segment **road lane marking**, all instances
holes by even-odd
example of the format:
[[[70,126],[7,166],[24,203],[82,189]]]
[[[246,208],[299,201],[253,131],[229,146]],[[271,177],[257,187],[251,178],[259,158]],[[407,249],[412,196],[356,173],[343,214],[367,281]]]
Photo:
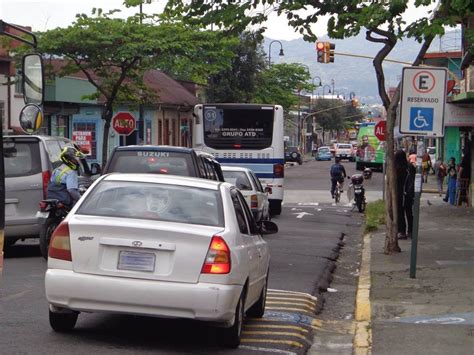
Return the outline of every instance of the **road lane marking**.
[[[306,215],[313,215],[312,213],[304,212],[298,212],[296,213],[292,213],[293,215],[297,215],[296,218],[299,219],[303,218]]]
[[[15,299],[20,298],[31,292],[31,290],[25,290],[11,295],[0,297],[0,300],[3,301],[9,301]]]
[[[286,301],[290,300],[290,301],[306,303],[313,306],[316,306],[316,302],[312,300],[304,299],[300,299],[281,297],[268,297],[267,295],[267,301],[270,300],[277,302],[275,301]]]
[[[239,345],[239,349],[251,350],[261,352],[265,352],[282,354],[289,355],[297,355],[297,353],[278,349],[267,348],[257,347],[245,345],[241,345],[240,347]]]
[[[290,294],[304,296],[317,300],[317,297],[314,296],[310,294],[302,292],[294,291],[283,290],[277,289],[268,289],[267,292],[267,294],[271,294],[276,293]]]
[[[314,311],[316,307],[315,305],[311,305],[303,304],[296,302],[274,302],[270,301],[269,303],[268,299],[266,303],[268,305],[286,305],[298,307],[301,307]]]
[[[269,331],[242,331],[242,334],[251,335],[268,335],[283,336],[296,337],[305,340],[307,340],[306,336],[296,333],[287,332]]]
[[[303,309],[299,308],[289,307],[266,307],[266,309],[273,310],[287,311],[296,312],[305,312],[310,314],[314,314],[314,311],[310,310]]]
[[[287,345],[295,347],[302,348],[304,347],[304,345],[298,342],[294,341],[283,340],[265,339],[249,339],[245,338],[240,340],[242,341],[240,342],[249,343],[263,343],[280,344]]]
[[[297,330],[303,333],[308,333],[308,330],[304,328],[299,326],[283,325],[260,324],[259,324],[254,324],[250,325],[244,325],[244,328],[261,328],[268,329],[266,328],[275,329],[290,329]]]

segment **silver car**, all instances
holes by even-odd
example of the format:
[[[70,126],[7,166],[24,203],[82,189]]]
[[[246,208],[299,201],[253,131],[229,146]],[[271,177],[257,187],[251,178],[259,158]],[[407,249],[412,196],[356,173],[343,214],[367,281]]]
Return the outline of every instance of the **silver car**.
[[[46,197],[48,183],[53,169],[60,164],[59,157],[61,150],[67,145],[73,146],[73,142],[66,138],[35,135],[20,135],[16,136],[4,136],[5,198],[5,247],[13,245],[18,239],[33,238],[38,238],[40,227],[36,214],[39,208],[39,202]],[[101,170],[97,164],[93,165],[92,171],[84,160],[80,170],[80,176],[79,181],[80,185],[89,186],[91,182],[91,176]]]

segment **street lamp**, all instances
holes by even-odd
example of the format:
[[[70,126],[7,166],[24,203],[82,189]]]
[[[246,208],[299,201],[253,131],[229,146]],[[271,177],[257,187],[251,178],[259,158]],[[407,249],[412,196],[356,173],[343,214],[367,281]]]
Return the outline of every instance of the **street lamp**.
[[[331,94],[331,86],[327,84],[326,83],[323,87],[323,100],[325,97],[325,88],[328,87],[328,94]]]
[[[280,44],[280,46],[279,57],[284,56],[283,47],[282,43],[278,40],[272,40],[269,45],[268,59],[269,67],[271,66],[271,47],[274,42],[276,42]]]
[[[350,101],[351,100],[356,96],[355,92],[351,91],[353,92],[350,92],[349,97]]]

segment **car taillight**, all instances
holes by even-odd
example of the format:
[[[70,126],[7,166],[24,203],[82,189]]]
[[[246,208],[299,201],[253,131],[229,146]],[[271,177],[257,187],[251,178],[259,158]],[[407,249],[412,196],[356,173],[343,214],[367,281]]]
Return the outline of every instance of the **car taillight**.
[[[273,169],[274,177],[277,178],[283,178],[284,176],[284,165],[282,164],[275,164],[273,165]]]
[[[43,195],[43,199],[47,199],[47,192],[49,181],[51,177],[51,173],[48,169],[48,171],[43,171],[42,174],[42,181]]]
[[[251,195],[250,202],[251,200],[250,206],[251,204],[251,209],[258,209],[258,200],[257,195]]]
[[[47,207],[47,203],[43,201],[40,201],[39,204],[40,211],[45,211]]]
[[[52,235],[49,247],[49,257],[62,260],[72,261],[71,249],[70,246],[70,237],[68,223],[66,222],[61,222],[59,226],[55,230]]]
[[[226,274],[230,272],[231,267],[231,263],[230,250],[225,242],[222,237],[218,236],[213,236],[210,244],[209,248],[204,264],[202,268],[201,273],[208,274]]]

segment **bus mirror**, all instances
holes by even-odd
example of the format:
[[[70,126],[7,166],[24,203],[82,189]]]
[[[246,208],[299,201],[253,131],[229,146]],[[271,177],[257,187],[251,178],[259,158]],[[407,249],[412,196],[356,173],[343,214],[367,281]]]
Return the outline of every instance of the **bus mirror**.
[[[44,98],[44,78],[42,58],[39,54],[28,54],[23,57],[22,66],[22,85],[24,97],[25,104],[31,104],[42,105]]]
[[[28,104],[21,110],[19,119],[21,128],[23,129],[23,131],[29,134],[32,134],[38,131],[42,124],[43,120],[43,115],[41,109],[38,105],[32,104]]]

